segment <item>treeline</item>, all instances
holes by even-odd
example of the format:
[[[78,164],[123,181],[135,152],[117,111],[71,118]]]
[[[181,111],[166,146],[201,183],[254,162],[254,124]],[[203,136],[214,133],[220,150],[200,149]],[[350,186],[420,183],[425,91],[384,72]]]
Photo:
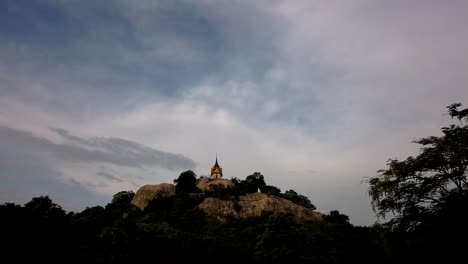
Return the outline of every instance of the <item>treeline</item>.
[[[197,178],[193,172],[188,171],[181,174],[176,180],[176,196],[152,200],[143,211],[130,203],[135,194],[130,191],[123,191],[114,195],[112,201],[104,207],[100,206],[90,207],[79,213],[66,212],[47,196],[36,197],[23,206],[10,203],[0,205],[0,220],[4,257],[9,255],[19,262],[36,261],[79,263],[137,263],[141,261],[180,263],[188,261],[194,263],[237,263],[244,262],[267,263],[373,263],[388,263],[398,261],[404,261],[414,248],[406,243],[413,241],[407,233],[402,234],[381,226],[363,227],[354,226],[349,223],[349,217],[334,210],[324,216],[324,221],[298,221],[294,215],[268,212],[264,212],[261,216],[244,219],[238,219],[228,216],[220,220],[196,208],[206,194],[218,195],[222,188],[215,188],[215,192],[208,192],[201,196],[193,194],[198,192],[195,185]],[[256,172],[244,180],[234,179],[235,186],[224,190],[232,194],[231,199],[236,199],[236,195],[257,192],[261,185],[263,191],[277,187],[267,187],[261,174]],[[277,191],[274,195],[296,199],[301,199],[300,195],[291,190],[284,193]],[[18,250],[28,254],[17,254]]]
[[[172,197],[154,200],[143,211],[130,204],[133,192],[120,192],[114,196],[112,202],[103,207],[99,206],[88,208],[79,213],[67,213],[47,196],[36,197],[23,206],[7,203],[0,206],[3,258],[11,257],[18,262],[35,261],[78,263],[137,263],[141,261],[180,263],[188,261],[195,263],[235,263],[246,262],[269,263],[339,263],[351,261],[371,261],[376,258],[383,260],[391,258],[385,241],[379,240],[384,232],[378,227],[355,227],[348,222],[348,217],[336,211],[325,217],[324,222],[298,222],[293,215],[265,213],[258,217],[243,219],[227,218],[221,221],[195,208],[198,200],[182,192]]]
[[[135,194],[130,191],[123,191],[116,194],[110,203],[103,207],[95,206],[78,213],[66,212],[46,196],[36,197],[23,206],[10,203],[0,205],[0,232],[2,236],[2,256],[7,259],[12,258],[18,262],[35,261],[78,263],[136,263],[143,261],[180,263],[189,261],[195,263],[237,263],[241,262],[272,263],[386,263],[434,260],[434,255],[450,258],[455,253],[447,251],[457,243],[467,245],[463,241],[457,242],[451,233],[443,233],[444,229],[453,233],[453,229],[467,230],[457,219],[446,219],[445,226],[424,227],[424,231],[402,231],[379,225],[368,227],[353,226],[346,215],[333,211],[324,216],[324,221],[299,221],[292,215],[267,212],[258,217],[243,219],[227,217],[221,221],[214,217],[208,215],[196,207],[203,199],[179,188],[176,195],[171,197],[153,200],[143,211],[129,203]],[[178,184],[186,182],[179,177]],[[458,224],[454,226],[448,225],[451,221]]]

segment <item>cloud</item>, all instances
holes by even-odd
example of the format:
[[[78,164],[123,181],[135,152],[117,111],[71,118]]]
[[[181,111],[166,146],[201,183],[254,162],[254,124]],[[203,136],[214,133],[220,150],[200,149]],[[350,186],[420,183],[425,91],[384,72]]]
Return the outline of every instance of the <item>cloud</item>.
[[[179,154],[175,154],[161,151],[127,140],[119,138],[82,138],[71,134],[65,130],[57,128],[50,128],[52,130],[72,144],[57,144],[51,143],[53,151],[53,155],[64,159],[71,162],[98,162],[111,163],[116,165],[132,167],[152,166],[156,166],[171,170],[181,170],[195,167],[196,165],[194,161]]]
[[[61,205],[67,210],[80,211],[86,207],[98,205],[103,205],[110,200],[108,196],[97,192],[93,189],[88,188],[79,182],[65,181],[59,166],[63,166],[63,164],[52,163],[41,150],[30,145],[25,148],[17,141],[27,139],[30,135],[15,137],[12,133],[17,134],[22,132],[17,130],[13,130],[2,127],[0,130],[0,192],[0,202],[12,202],[23,204],[27,202],[33,197],[37,197],[43,195],[49,195],[53,200]]]
[[[16,193],[28,193],[25,189],[25,185],[29,185],[30,190],[28,196],[33,194],[40,190],[54,193],[58,190],[52,190],[41,183],[45,181],[54,181],[63,188],[81,188],[96,192],[100,195],[109,195],[126,188],[132,189],[151,180],[155,176],[153,171],[160,171],[157,175],[165,174],[176,171],[176,173],[197,166],[194,161],[182,155],[160,151],[131,141],[118,138],[87,138],[76,136],[65,130],[57,128],[49,129],[59,136],[57,142],[47,138],[38,136],[26,131],[0,126],[0,165],[2,169],[0,173],[0,178],[4,183],[1,189],[5,200],[7,195],[11,195],[13,200],[21,200]],[[82,208],[75,204],[70,208]]]
[[[101,176],[112,181],[121,182],[123,182],[123,180],[107,172],[101,171],[100,171],[96,173],[96,175]]]
[[[47,139],[36,137],[30,133],[0,126],[0,133],[2,140],[2,145],[36,153],[41,153],[49,156],[53,158],[73,163],[108,163],[121,166],[133,167],[154,166],[160,167],[171,170],[181,170],[191,168],[195,166],[194,161],[181,155],[160,151],[134,142],[119,138],[83,138],[72,135],[66,130],[54,128],[53,130],[71,143],[55,143]]]

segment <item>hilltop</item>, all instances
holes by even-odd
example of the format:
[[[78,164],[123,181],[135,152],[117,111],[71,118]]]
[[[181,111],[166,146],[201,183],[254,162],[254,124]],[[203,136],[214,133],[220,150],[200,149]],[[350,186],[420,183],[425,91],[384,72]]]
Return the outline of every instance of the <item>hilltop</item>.
[[[308,208],[285,198],[291,197],[283,195],[279,192],[268,192],[268,190],[273,190],[272,186],[265,188],[263,176],[257,175],[250,178],[246,181],[250,181],[249,191],[242,192],[240,189],[242,185],[246,185],[249,183],[240,182],[239,180],[213,179],[206,178],[198,179],[194,182],[196,188],[193,188],[192,192],[188,192],[188,197],[191,197],[199,202],[196,207],[209,215],[214,216],[218,219],[222,220],[228,217],[242,218],[255,217],[259,216],[264,212],[291,214],[300,220],[312,220],[319,221],[323,219],[323,214],[313,211],[312,206]],[[161,200],[176,196],[176,185],[167,183],[152,185],[144,185],[135,194],[131,202],[134,205],[143,210],[147,207],[149,203],[155,200]],[[294,194],[299,197],[294,191],[289,191],[289,194]]]

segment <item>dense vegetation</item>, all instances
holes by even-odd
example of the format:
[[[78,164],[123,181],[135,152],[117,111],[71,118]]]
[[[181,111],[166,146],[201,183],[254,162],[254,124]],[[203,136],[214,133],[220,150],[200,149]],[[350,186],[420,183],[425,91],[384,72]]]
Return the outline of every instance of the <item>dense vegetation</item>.
[[[31,202],[21,206],[8,203],[0,206],[2,241],[8,241],[3,249],[6,254],[12,253],[19,262],[28,258],[81,263],[105,263],[153,260],[157,262],[181,262],[185,260],[196,262],[209,263],[221,261],[230,263],[243,261],[270,262],[307,262],[336,263],[351,259],[362,260],[361,253],[370,252],[384,258],[384,250],[381,243],[376,240],[379,235],[374,228],[357,228],[349,224],[347,217],[336,212],[332,213],[324,222],[299,222],[291,215],[265,213],[259,217],[244,219],[231,218],[222,222],[194,208],[198,201],[184,193],[180,193],[173,197],[153,201],[143,212],[129,203],[134,193],[128,192],[120,192],[114,196],[113,201],[104,207],[99,206],[88,208],[79,213],[66,213],[46,196],[33,198]],[[29,254],[16,254],[17,248]],[[366,253],[370,261],[372,256]]]
[[[459,124],[453,124],[442,128],[442,136],[432,136],[413,141],[422,146],[419,155],[415,157],[411,156],[404,160],[389,159],[387,163],[388,169],[380,170],[378,175],[369,179],[369,193],[373,201],[373,206],[378,216],[383,217],[390,215],[391,219],[385,226],[394,232],[404,234],[407,238],[406,245],[414,258],[420,260],[423,256],[429,261],[439,260],[446,262],[451,259],[455,260],[463,257],[463,253],[468,243],[461,239],[468,235],[468,188],[467,179],[468,157],[468,108],[460,110],[461,104],[453,104],[448,107],[448,114],[453,118],[458,119]]]
[[[23,206],[10,203],[0,204],[0,226],[2,257],[19,262],[45,260],[55,262],[78,263],[133,263],[144,262],[238,263],[242,262],[273,263],[359,263],[450,262],[462,257],[467,244],[464,240],[467,234],[468,202],[467,170],[468,162],[468,110],[459,110],[460,104],[449,106],[449,114],[461,122],[442,129],[442,136],[425,138],[415,141],[423,146],[419,155],[401,161],[394,159],[389,160],[387,169],[380,171],[378,175],[368,179],[370,193],[376,213],[382,217],[391,214],[389,222],[368,227],[353,226],[346,215],[333,211],[326,215],[323,221],[299,221],[290,215],[267,212],[258,217],[243,219],[228,218],[222,221],[208,215],[195,207],[204,197],[191,194],[202,192],[194,185],[198,177],[191,171],[184,172],[176,180],[176,196],[154,200],[142,211],[130,203],[135,193],[124,191],[115,194],[111,202],[104,207],[95,206],[78,213],[66,212],[47,196],[36,197]],[[291,190],[282,193],[277,187],[266,185],[263,175],[257,172],[243,180],[233,179],[235,186],[227,189],[217,188],[204,194],[222,199],[235,199],[241,195],[259,191],[287,199],[311,209],[316,208],[306,197]]]

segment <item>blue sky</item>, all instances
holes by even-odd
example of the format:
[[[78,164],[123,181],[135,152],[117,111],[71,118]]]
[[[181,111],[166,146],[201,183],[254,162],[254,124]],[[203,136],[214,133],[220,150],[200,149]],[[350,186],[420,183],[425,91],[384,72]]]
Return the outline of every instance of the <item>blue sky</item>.
[[[337,209],[350,216],[351,222],[362,226],[375,222],[364,180],[385,167],[386,159],[417,154],[417,146],[410,143],[415,138],[439,134],[439,128],[450,122],[444,107],[455,102],[467,103],[468,33],[465,11],[468,7],[466,1],[313,1],[305,0],[283,1],[211,1],[148,1],[5,0],[0,6],[0,202],[26,203],[34,196],[46,194],[69,210],[80,210],[87,206],[106,203],[120,190],[136,190],[142,185],[173,181],[183,170],[192,169],[199,175],[207,175],[217,152],[226,177],[244,177],[256,171],[263,172],[268,183],[284,190],[293,189],[308,196],[322,213]]]

